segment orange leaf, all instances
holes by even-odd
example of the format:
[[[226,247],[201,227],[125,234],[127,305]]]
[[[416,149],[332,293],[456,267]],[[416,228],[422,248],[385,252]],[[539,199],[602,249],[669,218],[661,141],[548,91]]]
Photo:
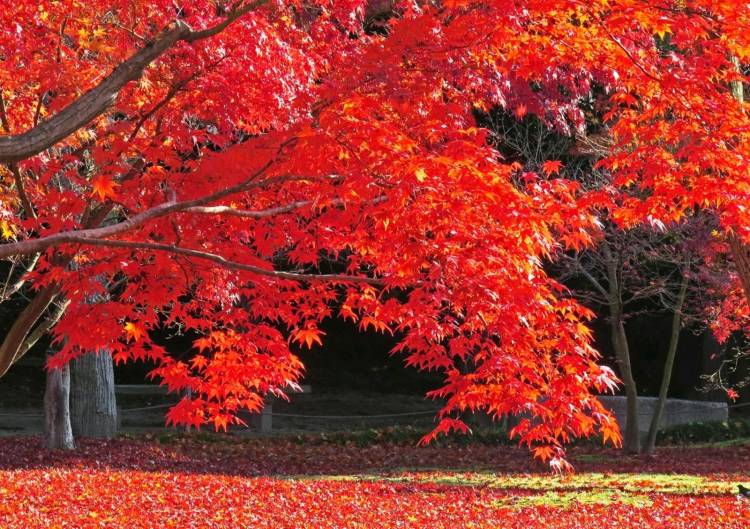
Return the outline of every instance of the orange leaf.
[[[559,174],[559,172],[562,167],[562,162],[558,161],[553,161],[547,160],[542,165],[542,170],[546,176],[550,176],[552,174]]]
[[[98,196],[100,200],[104,201],[107,197],[114,198],[116,195],[114,188],[119,185],[105,175],[99,175],[91,181],[92,187],[91,196]]]
[[[307,347],[311,349],[313,344],[316,343],[319,345],[323,345],[320,336],[326,334],[320,330],[314,329],[309,328],[307,329],[301,329],[295,332],[292,338],[292,340],[298,343],[307,345]]]
[[[143,328],[132,322],[128,322],[124,324],[124,329],[128,337],[128,341],[132,340],[136,342],[140,341],[144,334],[145,334],[145,330]]]

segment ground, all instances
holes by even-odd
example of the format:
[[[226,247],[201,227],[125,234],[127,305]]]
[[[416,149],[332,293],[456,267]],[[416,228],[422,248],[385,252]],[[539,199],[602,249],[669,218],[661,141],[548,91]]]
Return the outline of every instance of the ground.
[[[364,446],[278,439],[231,439],[193,435],[178,437],[139,437],[108,441],[83,441],[75,453],[45,453],[36,438],[10,437],[0,438],[0,529],[73,528],[217,528],[369,528],[508,528],[681,528],[750,528],[750,501],[736,498],[736,484],[750,482],[750,444],[689,448],[663,448],[653,457],[623,457],[615,451],[580,447],[570,453],[578,473],[567,477],[553,477],[524,450],[487,444],[417,447],[410,444],[379,444]]]

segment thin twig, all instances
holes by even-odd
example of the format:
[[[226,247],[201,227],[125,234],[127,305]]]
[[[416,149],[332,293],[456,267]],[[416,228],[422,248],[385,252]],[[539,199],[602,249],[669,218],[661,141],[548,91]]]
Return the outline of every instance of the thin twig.
[[[210,261],[218,264],[223,268],[234,270],[247,271],[258,275],[281,279],[297,281],[313,281],[363,283],[379,286],[384,286],[384,281],[364,276],[354,276],[342,274],[310,274],[298,272],[279,271],[229,260],[220,255],[193,249],[185,248],[171,245],[145,242],[87,238],[83,237],[74,237],[66,242],[84,245],[147,250],[165,252]]]

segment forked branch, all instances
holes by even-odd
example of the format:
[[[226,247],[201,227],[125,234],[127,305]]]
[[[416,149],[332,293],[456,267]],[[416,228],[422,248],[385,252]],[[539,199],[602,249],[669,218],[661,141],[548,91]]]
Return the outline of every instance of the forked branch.
[[[206,30],[194,31],[183,21],[175,21],[152,41],[128,59],[119,65],[100,83],[50,118],[43,121],[24,133],[0,137],[0,163],[14,163],[31,157],[53,146],[106,111],[115,102],[119,92],[128,82],[139,79],[146,67],[182,41],[190,43],[216,35],[243,15],[265,4],[270,0],[256,0],[243,5],[239,5],[227,14],[223,21]]]

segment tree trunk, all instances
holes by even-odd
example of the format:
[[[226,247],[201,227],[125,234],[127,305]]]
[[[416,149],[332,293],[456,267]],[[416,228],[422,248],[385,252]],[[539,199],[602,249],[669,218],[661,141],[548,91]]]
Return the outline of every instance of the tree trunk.
[[[750,247],[733,234],[730,234],[728,238],[733,260],[741,282],[748,305],[750,305]]]
[[[614,254],[605,241],[601,247],[606,260],[611,336],[611,340],[626,394],[626,428],[623,449],[629,453],[640,453],[639,411],[637,388],[632,371],[627,335],[625,330],[622,300],[622,291],[619,270],[621,270],[620,258]]]
[[[683,276],[672,320],[670,341],[665,361],[661,384],[657,402],[654,408],[648,435],[644,449],[644,453],[649,454],[654,452],[657,433],[660,425],[666,401],[679,339],[682,319],[682,309],[684,304],[687,291],[688,281],[687,277]]]
[[[71,426],[69,401],[70,389],[70,370],[67,365],[59,369],[47,370],[44,400],[44,444],[47,449],[74,449],[75,445]]]
[[[640,451],[639,413],[637,387],[632,372],[628,343],[623,321],[617,313],[612,319],[611,329],[612,333],[612,344],[616,354],[617,362],[620,368],[620,375],[624,384],[626,395],[626,426],[623,448],[626,452],[638,454]]]
[[[114,386],[114,377],[112,356],[104,351],[98,354],[93,352],[76,359],[71,362],[72,383],[71,388],[71,413],[73,432],[78,436],[104,438],[113,438],[117,432],[117,413]]]

